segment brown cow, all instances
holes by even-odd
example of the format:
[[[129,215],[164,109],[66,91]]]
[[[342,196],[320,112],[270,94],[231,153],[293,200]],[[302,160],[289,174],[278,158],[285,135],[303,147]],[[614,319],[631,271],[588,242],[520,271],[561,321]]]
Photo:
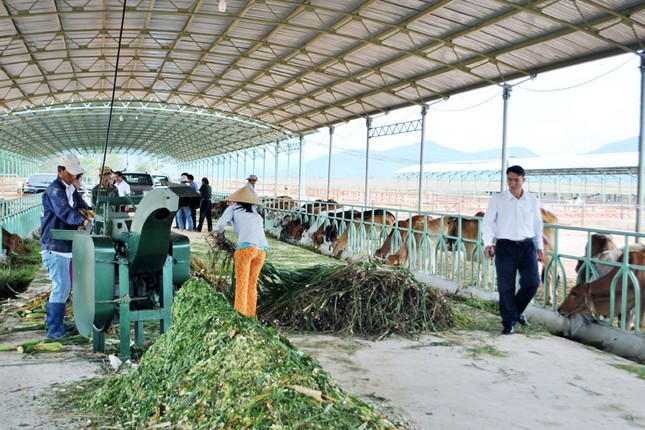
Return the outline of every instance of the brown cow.
[[[403,220],[398,220],[388,236],[380,248],[376,250],[374,257],[379,261],[385,262],[391,250],[393,238],[398,231],[402,242],[406,240],[411,220],[413,226],[419,225],[423,228],[423,224],[425,217],[424,215],[415,215],[410,218]],[[432,220],[432,216],[427,216],[428,220]]]
[[[6,230],[2,227],[2,249],[6,250],[7,254],[14,252],[20,255],[26,255],[27,253],[24,243],[22,239],[19,235],[11,233]]]
[[[312,233],[310,239],[314,246],[319,247],[326,241],[331,242],[331,236],[338,233],[333,221],[359,219],[360,219],[362,215],[361,211],[353,210],[345,210],[333,214],[329,214],[330,224],[326,226],[324,222]],[[305,242],[301,241],[301,244],[305,245],[309,245],[308,241]]]
[[[621,262],[623,258],[625,248],[621,247],[613,250],[608,250],[600,253],[597,257],[600,261],[613,262]],[[614,266],[613,266],[599,262],[595,263],[595,267],[598,274],[598,278],[603,276],[607,274]],[[641,243],[632,243],[634,244],[629,244],[628,249],[629,252],[638,252],[645,251],[645,244]]]
[[[414,245],[418,254],[425,233],[429,234],[430,243],[434,244],[436,242],[436,238],[447,233],[447,223],[444,219],[443,224],[441,218],[434,218],[428,217],[425,226],[422,218],[417,224],[413,218],[413,223],[412,227],[414,240]],[[408,235],[407,231],[401,232],[402,244],[395,254],[387,256],[385,261],[387,265],[406,266],[408,261],[409,247],[407,240]],[[388,237],[388,238],[393,235],[392,231]]]
[[[615,244],[611,235],[595,233],[590,236],[590,241],[585,248],[585,256],[596,259],[600,256],[600,254],[606,251],[616,250],[617,248],[616,244]],[[575,268],[577,274],[585,260],[579,260]]]
[[[331,199],[327,200],[318,199],[313,202],[308,203],[302,206],[299,211],[303,214],[302,218],[309,217],[308,221],[304,221],[299,218],[290,220],[283,228],[279,236],[280,240],[301,241],[305,232],[308,232],[311,228],[315,229],[318,221],[314,216],[326,211],[335,210],[342,207],[342,205]],[[312,221],[314,221],[314,225],[312,228]]]
[[[292,197],[285,195],[281,196],[277,196],[276,198],[263,198],[262,202],[265,207],[269,209],[284,210],[288,210],[292,208],[298,204],[292,199]]]
[[[288,222],[282,229],[279,236],[279,240],[285,241],[300,240],[304,232],[308,230],[310,226],[310,222],[303,222],[299,219],[295,219]]]
[[[362,220],[365,224],[367,229],[374,227],[377,233],[380,232],[383,226],[391,227],[396,223],[396,217],[391,212],[380,209],[368,210],[362,213]],[[328,231],[328,238],[331,242],[332,256],[336,257],[340,256],[347,246],[349,232],[352,227],[357,231],[360,227],[360,221],[355,221],[359,218],[354,218],[355,222],[348,224],[346,229],[339,238],[336,231]]]
[[[224,200],[222,200],[218,202],[213,204],[212,207],[211,212],[212,218],[217,219],[221,217],[224,211],[225,211],[229,204],[229,202]]]
[[[611,282],[621,268],[615,266],[609,273],[594,281],[581,283],[572,288],[565,300],[558,309],[559,313],[566,317],[578,313],[585,315],[590,315],[594,312],[605,317],[609,317],[611,313],[610,304]],[[645,312],[645,271],[639,270],[632,270],[639,284],[640,298],[640,307],[639,312],[641,324],[643,323],[643,316]],[[631,312],[626,321],[626,328],[630,330],[633,325],[634,311],[636,305],[634,287],[629,279],[627,290],[627,310]],[[615,286],[614,315],[619,316],[621,312],[622,294],[622,281],[619,277]],[[629,252],[629,264],[638,265],[645,265],[645,251]]]
[[[466,258],[470,260],[477,241],[480,241],[479,232],[479,219],[467,218],[449,217],[447,221],[448,238],[447,241],[449,251],[453,251],[456,240],[457,237],[461,237],[463,241],[466,251]],[[480,211],[473,216],[478,217],[484,217],[484,212]],[[459,236],[459,226],[461,222],[461,236]]]
[[[407,238],[409,230],[414,231],[414,236],[416,248],[418,251],[424,230],[430,233],[440,235],[441,218],[434,219],[429,215],[415,215],[405,220],[399,220],[386,239],[381,247],[377,249],[374,256],[376,260],[392,265],[403,265],[407,264],[408,250]],[[391,250],[392,242],[397,232],[400,236],[402,244],[395,254],[389,255]],[[410,220],[412,224],[410,227]]]
[[[542,268],[543,266],[541,277],[543,284],[547,279],[547,284],[552,287],[553,281],[553,270],[549,270],[547,274],[544,270],[553,257],[548,253],[553,253],[555,244],[555,228],[544,228],[543,231],[544,257],[542,263]],[[557,224],[559,221],[556,215],[542,208],[541,210],[542,219],[544,224]],[[553,288],[547,288],[547,293],[548,303],[553,303]]]
[[[301,207],[301,211],[310,214],[317,214],[321,212],[327,212],[340,209],[342,205],[332,199],[325,200],[317,199],[313,202],[307,203]]]

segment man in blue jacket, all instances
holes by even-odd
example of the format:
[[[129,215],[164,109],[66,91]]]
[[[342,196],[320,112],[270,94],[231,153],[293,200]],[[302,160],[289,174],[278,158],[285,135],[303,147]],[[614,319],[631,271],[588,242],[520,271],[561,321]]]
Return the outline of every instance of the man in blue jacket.
[[[41,231],[40,243],[42,250],[42,259],[52,281],[52,287],[46,307],[48,330],[47,337],[51,339],[58,339],[66,336],[63,321],[66,304],[71,289],[70,266],[72,254],[72,241],[51,239],[51,229],[76,230],[80,227],[85,228],[90,221],[81,214],[78,209],[89,209],[79,194],[73,182],[76,177],[84,172],[77,157],[72,154],[65,154],[59,160],[57,169],[58,178],[50,184],[42,196]]]

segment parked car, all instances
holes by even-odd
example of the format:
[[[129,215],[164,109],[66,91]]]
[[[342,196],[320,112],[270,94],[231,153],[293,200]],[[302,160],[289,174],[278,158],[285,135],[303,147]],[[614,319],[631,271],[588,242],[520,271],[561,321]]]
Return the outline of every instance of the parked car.
[[[159,174],[152,174],[152,175],[154,182],[154,187],[167,186],[171,185],[170,184],[170,180],[168,176]]]
[[[143,196],[148,191],[152,190],[155,185],[154,179],[151,174],[147,173],[123,172],[123,178],[130,186],[131,191],[130,196]]]
[[[49,185],[51,183],[57,178],[58,174],[56,173],[32,173],[28,178],[23,184],[22,189],[22,193],[28,193],[32,194],[44,192]]]

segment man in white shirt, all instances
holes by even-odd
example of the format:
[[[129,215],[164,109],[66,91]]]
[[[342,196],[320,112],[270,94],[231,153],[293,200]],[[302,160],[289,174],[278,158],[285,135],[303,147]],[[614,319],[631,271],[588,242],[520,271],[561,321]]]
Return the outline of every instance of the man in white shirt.
[[[516,321],[525,326],[529,323],[523,313],[539,287],[540,281],[537,262],[543,260],[543,223],[537,197],[522,189],[525,179],[525,170],[520,166],[515,165],[508,168],[506,174],[508,189],[492,196],[483,219],[482,232],[485,254],[491,258],[495,256],[499,297],[499,305],[503,328],[502,334],[514,334]],[[520,288],[516,293],[516,275],[519,271],[520,278]],[[495,249],[493,246],[494,237],[496,241]]]
[[[114,173],[115,177],[115,185],[118,191],[119,196],[126,196],[130,195],[131,191],[129,184],[123,179],[123,176],[121,171],[117,171]]]

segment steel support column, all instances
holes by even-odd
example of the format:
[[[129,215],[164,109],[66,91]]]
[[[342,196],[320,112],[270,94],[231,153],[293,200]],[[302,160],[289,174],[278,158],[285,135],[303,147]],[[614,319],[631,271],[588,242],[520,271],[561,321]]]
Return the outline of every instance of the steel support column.
[[[364,195],[364,205],[368,207],[369,201],[369,176],[370,154],[370,131],[371,127],[372,119],[371,117],[366,117],[366,157],[365,172]]]
[[[279,164],[278,160],[279,152],[279,143],[280,142],[276,141],[275,150],[275,159],[274,180],[274,197],[278,197],[278,172]]]
[[[502,161],[501,166],[501,171],[500,192],[505,190],[506,175],[507,163],[507,130],[508,108],[508,101],[512,88],[509,84],[503,84],[503,117],[502,140],[502,146],[501,157]]]
[[[328,201],[330,199],[331,179],[332,152],[333,141],[334,127],[330,125],[329,130],[329,147],[328,160],[327,183],[326,197]]]
[[[637,194],[636,219],[635,231],[638,233],[642,232],[642,224],[644,196],[643,196],[645,189],[644,179],[645,171],[645,52],[640,52],[641,64],[640,63],[641,79],[640,117],[639,122],[639,158],[638,171]]]
[[[305,191],[306,183],[305,185],[304,168],[304,149],[303,151],[304,141],[302,134],[299,138],[299,163],[298,186],[298,199],[303,200],[306,195]]]
[[[423,196],[424,188],[423,184],[424,166],[425,155],[424,157],[425,149],[425,122],[427,111],[427,106],[423,104],[421,111],[421,131],[420,154],[420,158],[419,163],[420,167],[419,172],[418,195],[418,211],[422,212],[423,208]]]
[[[262,177],[262,181],[266,181],[266,168],[267,150],[267,146],[265,145],[263,149],[263,158]],[[263,189],[265,190],[266,193],[266,186],[263,185]]]

